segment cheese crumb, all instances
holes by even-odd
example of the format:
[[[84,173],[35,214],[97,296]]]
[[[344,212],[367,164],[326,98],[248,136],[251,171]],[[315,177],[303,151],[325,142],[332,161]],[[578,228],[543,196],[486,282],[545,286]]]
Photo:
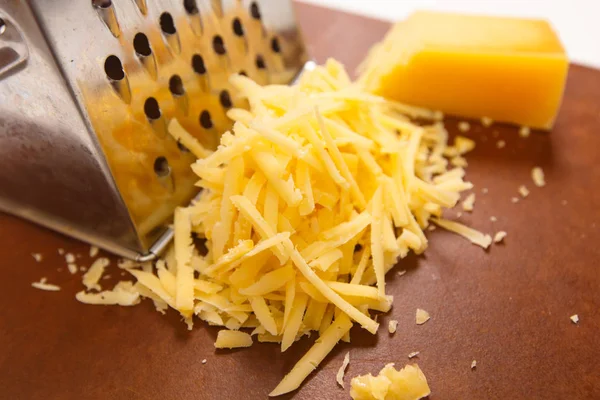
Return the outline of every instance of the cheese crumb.
[[[496,147],[499,149],[501,149],[505,147],[506,143],[504,140],[499,140],[498,142],[497,140]]]
[[[492,125],[493,124],[493,120],[490,118],[485,116],[481,118],[481,122],[483,126],[488,127]]]
[[[489,190],[487,189],[489,188],[484,188],[486,187],[482,188],[482,192],[483,194],[487,194]]]
[[[490,219],[491,222],[497,222],[497,217],[493,216],[491,216]]]
[[[93,246],[90,246],[89,254],[90,258],[92,258],[96,257],[99,251],[99,248],[95,246],[91,245]]]
[[[543,171],[541,167],[534,167],[531,172],[532,179],[534,183],[537,187],[541,187],[545,186],[546,182],[545,181],[545,176]]]
[[[65,254],[65,250],[61,248],[57,248],[59,249],[57,250],[59,255],[63,255]]]
[[[462,121],[458,123],[458,127],[459,131],[464,133],[469,131],[470,129],[470,123],[466,121]]]
[[[51,291],[60,291],[61,288],[59,286],[52,284],[46,283],[46,278],[41,278],[39,282],[34,282],[30,285],[33,287],[40,290]]]
[[[65,255],[65,259],[67,263],[74,263],[75,261],[75,257],[72,253],[68,253]]]
[[[416,324],[421,325],[428,321],[430,318],[430,314],[426,311],[422,309],[417,309],[416,312]]]
[[[110,264],[110,260],[104,257],[96,259],[89,269],[83,276],[83,283],[88,291],[93,289],[99,291],[101,290],[101,286],[98,283],[102,276],[106,267]]]
[[[579,320],[578,314],[575,314],[571,316],[570,319],[574,324],[578,324]]]
[[[252,344],[252,337],[247,333],[241,331],[221,330],[218,333],[217,338],[214,344],[215,347],[221,349],[230,349],[235,348],[250,347]]]
[[[132,306],[138,304],[140,301],[140,294],[138,291],[130,281],[121,281],[111,290],[104,291],[97,293],[87,293],[84,291],[77,292],[75,298],[82,303],[96,305],[109,305]]]
[[[343,388],[344,388],[344,383],[343,381],[345,373],[345,369],[346,369],[350,361],[350,356],[349,352],[347,352],[344,358],[343,362],[338,371],[336,375],[336,380],[339,385]]]
[[[396,332],[398,324],[398,321],[396,320],[390,320],[388,324],[388,330],[390,334],[394,334]]]
[[[408,354],[408,358],[411,359],[419,355],[421,353],[418,351],[414,351],[416,352],[412,352]]]
[[[77,265],[73,263],[70,263],[66,265],[68,269],[71,274],[76,274],[78,270]]]
[[[463,168],[468,166],[468,162],[467,161],[464,157],[460,156],[456,156],[450,159],[450,164],[455,167],[459,167]]]
[[[518,190],[520,195],[524,198],[528,196],[530,192],[529,191],[526,186],[522,185],[521,185]]]
[[[36,262],[40,262],[44,259],[43,258],[42,254],[38,253],[31,253],[31,255],[35,260]]]
[[[529,137],[530,133],[530,128],[526,126],[522,126],[519,130],[519,135],[520,137],[525,138]]]
[[[402,276],[406,274],[407,271],[405,270],[400,270],[402,271],[398,271],[397,274],[398,276]]]
[[[470,212],[474,210],[475,195],[474,193],[470,193],[463,202],[462,205],[463,210]]]
[[[476,368],[477,363],[476,360],[473,360],[471,364],[471,368],[472,370]]]
[[[503,239],[507,236],[507,232],[504,231],[500,231],[496,233],[494,237],[494,241],[495,243],[499,243],[503,241]]]
[[[203,359],[201,362],[202,364],[206,364],[207,363],[207,359]]]
[[[517,203],[521,200],[517,197],[513,196],[511,199],[511,202],[516,204]]]
[[[353,400],[399,399],[408,400],[418,400],[430,395],[431,392],[425,376],[417,364],[411,365],[407,365],[399,371],[394,368],[394,363],[389,363],[380,372],[378,376],[373,377],[370,373],[366,375],[358,376],[352,379],[350,394]]]

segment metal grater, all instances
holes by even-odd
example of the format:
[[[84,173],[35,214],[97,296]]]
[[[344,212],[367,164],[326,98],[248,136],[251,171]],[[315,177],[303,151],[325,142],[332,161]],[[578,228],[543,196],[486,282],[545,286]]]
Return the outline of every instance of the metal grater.
[[[153,258],[170,239],[169,223],[175,207],[189,202],[197,192],[190,166],[194,157],[167,133],[168,122],[174,117],[206,147],[215,148],[221,134],[232,126],[226,115],[227,108],[245,106],[227,82],[231,73],[244,73],[260,83],[289,83],[299,72],[308,59],[294,17],[290,0],[5,0],[0,3],[0,210],[23,217],[128,258],[143,260]]]

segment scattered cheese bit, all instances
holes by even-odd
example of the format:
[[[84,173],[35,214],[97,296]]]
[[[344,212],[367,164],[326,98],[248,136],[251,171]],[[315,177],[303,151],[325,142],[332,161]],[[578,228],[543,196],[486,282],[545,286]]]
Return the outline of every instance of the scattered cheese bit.
[[[477,363],[476,360],[473,360],[471,364],[471,368],[472,370],[476,368]]]
[[[219,330],[216,341],[214,345],[217,348],[221,349],[225,349],[248,347],[252,346],[252,337],[247,333],[241,331],[229,330]]]
[[[493,216],[491,216],[490,219],[491,222],[497,222],[497,217]]]
[[[344,358],[343,362],[338,371],[336,375],[336,380],[339,385],[343,388],[344,388],[344,383],[343,381],[345,373],[345,369],[346,369],[350,361],[350,356],[349,352],[347,352]]]
[[[396,332],[398,324],[398,321],[396,320],[390,320],[388,324],[388,330],[390,334],[394,334]]]
[[[468,132],[470,129],[470,123],[466,121],[462,121],[458,123],[458,127],[459,131],[465,133],[463,132]]]
[[[57,248],[59,249],[57,250],[59,255],[63,255],[65,254],[65,250],[61,248]]]
[[[435,219],[434,217],[433,221],[440,226],[445,229],[460,235],[472,242],[474,244],[478,245],[486,250],[492,242],[491,236],[480,232],[457,222],[441,219]]]
[[[521,196],[524,198],[528,196],[530,192],[529,191],[526,186],[522,185],[521,185],[518,190]]]
[[[456,156],[450,159],[450,164],[455,167],[458,167],[463,168],[468,166],[467,160],[464,157],[460,156]]]
[[[83,291],[78,292],[75,297],[79,301],[86,304],[101,305],[111,305],[130,306],[138,304],[140,300],[140,293],[135,288],[131,282],[127,281],[121,281],[110,291],[104,291],[97,293],[87,293]]]
[[[485,116],[481,118],[481,122],[484,127],[488,127],[492,125],[493,124],[493,120],[490,118]]]
[[[83,272],[87,271],[87,267],[83,266],[80,266],[79,269],[79,271]]]
[[[68,269],[71,274],[76,274],[78,270],[77,265],[72,263],[70,263],[66,265]]]
[[[520,137],[526,138],[529,137],[530,133],[530,128],[526,126],[523,126],[519,129],[519,133]]]
[[[75,257],[72,253],[68,253],[65,255],[65,259],[67,263],[74,263],[75,261]]]
[[[532,179],[535,185],[539,187],[542,187],[546,185],[544,173],[541,167],[534,167],[531,172]]]
[[[416,324],[421,325],[428,321],[430,318],[430,314],[426,311],[422,309],[417,309],[416,312]]]
[[[499,149],[501,149],[505,147],[506,143],[504,140],[498,140],[496,144],[496,147]]]
[[[386,365],[380,372],[378,376],[373,377],[370,373],[366,375],[358,376],[352,379],[350,394],[353,400],[390,400],[394,399],[403,400],[418,400],[430,395],[431,392],[425,376],[417,364],[411,365],[407,365],[399,371],[396,370],[393,363]]]
[[[482,188],[482,192],[483,194],[487,194],[488,192],[488,188],[484,188],[486,187]]]
[[[402,276],[406,274],[407,271],[405,270],[400,270],[402,271],[398,271],[397,274],[398,276]]]
[[[106,267],[110,264],[110,260],[107,258],[100,258],[95,260],[87,272],[83,275],[83,283],[88,291],[93,289],[99,291],[101,290],[101,286],[98,283],[103,274]]]
[[[33,258],[34,258],[36,262],[40,262],[44,259],[43,258],[42,254],[38,253],[33,253],[31,254]]]
[[[203,359],[201,362],[202,364],[206,364],[207,363],[207,359]]]
[[[471,212],[472,211],[473,211],[475,199],[475,195],[474,193],[470,193],[463,202],[462,205],[463,210]]]
[[[412,352],[408,354],[408,358],[411,359],[419,355],[421,353],[418,351],[414,351],[416,352]]]
[[[575,324],[578,324],[579,320],[578,314],[575,314],[570,317],[571,321]]]
[[[39,282],[34,282],[31,284],[34,288],[47,291],[60,291],[60,287],[56,285],[52,284],[46,283],[46,278],[41,278]]]
[[[503,240],[507,235],[508,234],[504,231],[500,231],[496,233],[494,237],[494,241],[495,243],[499,243],[503,241]]]
[[[511,202],[516,204],[517,203],[521,200],[517,197],[513,196],[511,199]]]
[[[462,212],[458,211],[460,212],[457,212],[457,218],[463,217],[462,216]]]
[[[434,225],[429,225],[427,229],[429,231],[434,231],[436,228],[436,226]]]
[[[95,246],[91,245],[93,246],[90,246],[89,254],[90,258],[92,258],[96,257],[99,251],[99,248]]]

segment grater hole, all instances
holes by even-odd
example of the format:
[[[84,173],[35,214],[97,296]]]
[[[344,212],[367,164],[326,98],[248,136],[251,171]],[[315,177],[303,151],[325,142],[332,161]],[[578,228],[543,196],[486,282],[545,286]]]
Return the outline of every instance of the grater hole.
[[[248,75],[246,71],[244,70],[240,70],[239,73],[239,75],[243,76],[248,77]]]
[[[105,60],[104,69],[106,74],[110,79],[115,81],[119,81],[125,78],[125,75],[122,64],[119,58],[115,55],[111,55]]]
[[[244,36],[244,29],[240,19],[236,17],[236,18],[233,19],[232,24],[232,29],[235,35],[240,37]]]
[[[133,45],[134,45],[134,49],[137,54],[141,56],[145,56],[146,57],[152,55],[152,50],[149,41],[147,37],[144,33],[137,33],[134,38]]]
[[[183,3],[184,7],[186,11],[189,15],[195,15],[199,13],[199,10],[197,5],[196,0],[184,0]]]
[[[156,99],[152,97],[149,97],[146,101],[144,105],[144,110],[145,114],[149,120],[156,120],[160,118],[161,118],[161,111],[158,103]]]
[[[91,2],[93,7],[98,8],[104,9],[108,8],[112,6],[112,1],[110,0],[92,0]]]
[[[166,158],[162,156],[155,158],[154,165],[154,171],[155,173],[159,178],[163,178],[169,176],[171,172],[171,169],[168,162]]]
[[[256,59],[255,63],[257,68],[260,69],[266,69],[266,66],[265,61],[262,55],[258,54],[256,57]]]
[[[259,20],[261,19],[261,13],[258,5],[256,1],[253,1],[250,6],[250,14],[254,19]]]
[[[160,15],[160,17],[159,21],[161,29],[164,34],[168,34],[170,35],[175,34],[177,30],[176,29],[174,21],[170,13],[166,12],[165,12]]]
[[[226,52],[225,45],[223,39],[220,35],[214,35],[212,43],[213,49],[217,55],[224,55]]]
[[[179,141],[177,141],[177,146],[179,150],[183,153],[190,153],[190,150]]]
[[[192,67],[194,71],[198,74],[202,74],[201,75],[206,73],[206,67],[203,58],[199,54],[195,54],[192,58]]]
[[[6,30],[6,25],[5,21],[1,18],[0,19],[0,35],[2,35]]]
[[[271,48],[274,53],[280,53],[281,51],[281,49],[279,41],[277,37],[273,37],[271,41]]]
[[[213,125],[212,119],[210,114],[207,110],[203,110],[205,111],[202,111],[199,118],[200,124],[203,128],[208,129],[212,129]]]
[[[178,75],[174,75],[170,78],[169,83],[169,89],[171,93],[175,96],[182,96],[186,93],[185,92],[184,86],[181,77]]]
[[[232,107],[232,101],[229,92],[226,90],[222,90],[219,95],[219,100],[222,106],[227,109]]]

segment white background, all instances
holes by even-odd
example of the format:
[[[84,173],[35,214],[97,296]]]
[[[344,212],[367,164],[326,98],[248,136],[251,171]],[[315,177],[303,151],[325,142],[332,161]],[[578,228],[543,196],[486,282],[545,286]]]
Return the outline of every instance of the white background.
[[[422,9],[523,17],[548,19],[559,34],[572,62],[600,68],[600,0],[299,0],[303,2],[325,6],[390,21],[397,21],[403,19],[414,10]]]

